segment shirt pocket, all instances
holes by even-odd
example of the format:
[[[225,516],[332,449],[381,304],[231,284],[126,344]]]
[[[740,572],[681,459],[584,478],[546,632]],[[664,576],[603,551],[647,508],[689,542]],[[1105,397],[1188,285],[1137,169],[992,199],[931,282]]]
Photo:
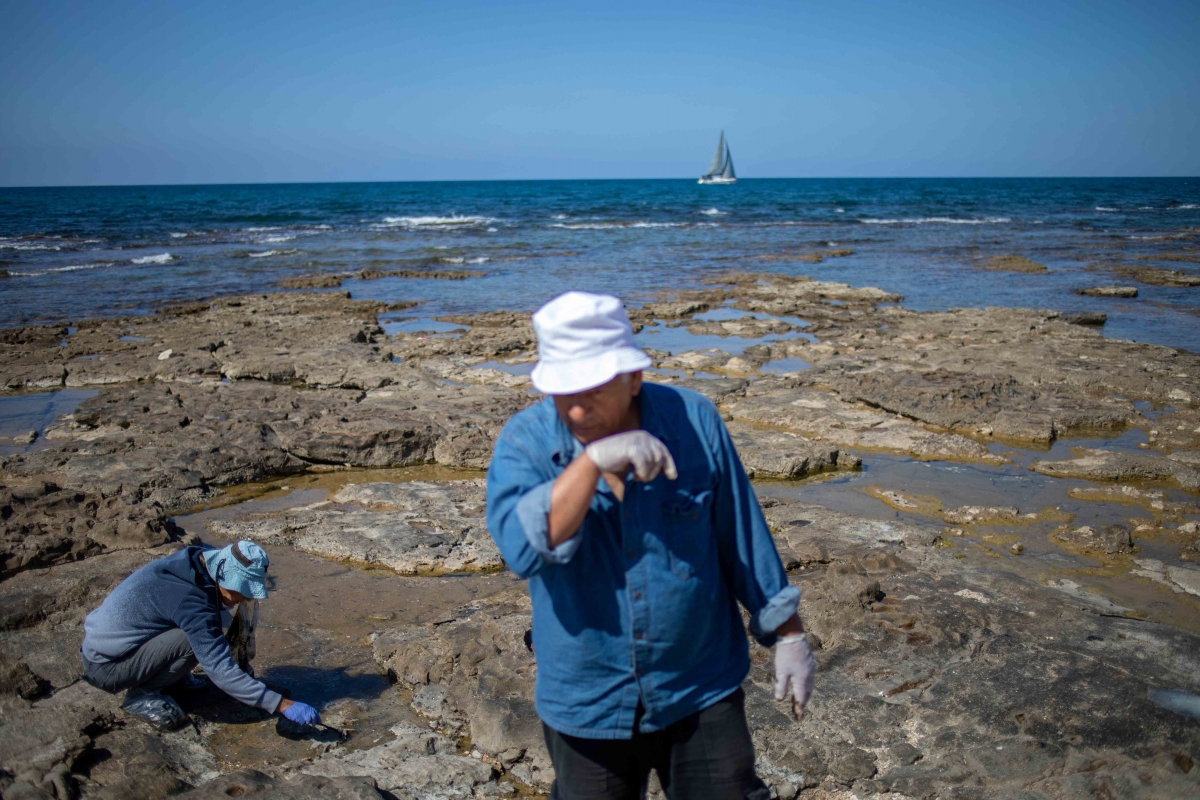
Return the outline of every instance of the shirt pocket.
[[[680,488],[670,492],[664,500],[664,514],[666,525],[666,541],[671,569],[677,577],[683,580],[691,579],[702,566],[712,546],[712,515],[713,490],[707,488],[699,489]]]

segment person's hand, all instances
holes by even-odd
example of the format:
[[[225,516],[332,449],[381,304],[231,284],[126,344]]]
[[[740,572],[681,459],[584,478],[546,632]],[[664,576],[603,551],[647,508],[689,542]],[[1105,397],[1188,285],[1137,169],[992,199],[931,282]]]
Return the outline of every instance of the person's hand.
[[[782,636],[776,643],[775,663],[776,673],[775,697],[776,701],[790,700],[792,717],[799,721],[812,692],[816,668],[815,659],[803,633]]]
[[[280,710],[285,718],[294,723],[307,726],[315,725],[321,722],[319,714],[316,709],[304,703],[295,701],[283,701],[289,704],[285,707],[281,706]]]
[[[678,479],[677,470],[669,450],[662,441],[643,430],[634,430],[599,439],[586,446],[585,453],[601,471],[621,475],[632,469],[637,480],[644,482],[652,481],[661,473],[671,480]]]

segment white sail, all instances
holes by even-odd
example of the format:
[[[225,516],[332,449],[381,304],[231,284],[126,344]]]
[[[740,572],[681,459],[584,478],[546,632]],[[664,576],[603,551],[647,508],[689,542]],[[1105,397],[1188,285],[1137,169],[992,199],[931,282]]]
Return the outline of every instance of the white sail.
[[[736,180],[736,176],[732,159],[732,157],[727,144],[726,143],[725,158],[725,162],[722,174],[722,178],[732,180]]]
[[[727,152],[727,147],[724,140],[724,133],[721,131],[714,156],[709,168],[704,177],[711,177],[721,175],[725,169],[725,159]]]

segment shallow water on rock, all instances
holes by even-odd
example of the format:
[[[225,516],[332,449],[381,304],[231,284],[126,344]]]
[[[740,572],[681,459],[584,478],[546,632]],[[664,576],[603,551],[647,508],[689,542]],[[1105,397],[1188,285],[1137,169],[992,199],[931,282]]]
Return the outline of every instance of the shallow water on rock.
[[[1071,458],[1073,449],[1079,447],[1141,452],[1137,445],[1146,441],[1145,431],[1135,428],[1110,438],[1059,440],[1046,451],[1025,450],[997,444],[990,448],[1012,460],[1006,465],[973,464],[943,461],[922,461],[882,453],[858,452],[864,461],[861,472],[820,475],[801,482],[769,481],[755,482],[759,497],[786,496],[855,516],[885,521],[901,520],[928,528],[932,535],[957,527],[965,536],[943,535],[944,546],[951,547],[964,558],[1002,560],[1008,569],[1044,583],[1064,576],[1128,609],[1132,616],[1200,632],[1200,599],[1135,572],[1144,572],[1136,560],[1152,559],[1164,564],[1193,568],[1179,560],[1180,539],[1170,533],[1180,522],[1165,522],[1168,532],[1151,536],[1133,534],[1134,553],[1109,556],[1080,555],[1054,543],[1049,533],[1068,521],[1072,528],[1086,525],[1098,529],[1121,523],[1131,529],[1156,517],[1147,506],[1126,502],[1101,502],[1072,498],[1068,490],[1109,485],[1076,479],[1063,479],[1039,474],[1026,468],[1032,461]],[[1018,507],[1020,514],[1036,513],[1040,519],[958,527],[943,521],[939,509],[955,509],[964,506]],[[1191,506],[1184,519],[1200,519],[1196,497],[1177,490],[1161,489],[1163,501]],[[918,508],[901,510],[879,498],[880,490],[897,491],[914,501]],[[1017,556],[1009,549],[1018,542],[1025,549]]]
[[[720,350],[733,355],[740,355],[746,348],[760,344],[766,344],[800,338],[816,342],[816,338],[810,334],[799,331],[777,334],[769,334],[759,337],[721,336],[709,334],[694,334],[683,327],[670,327],[660,322],[647,326],[635,335],[635,341],[640,347],[669,353],[673,355],[693,351]],[[761,318],[770,318],[763,315],[757,315]]]
[[[767,314],[740,310],[726,306],[716,308],[693,315],[693,319],[704,321],[716,321],[739,320],[745,317],[749,317],[759,320],[766,320],[777,319],[805,329],[810,324],[806,321],[792,316],[772,316]]]
[[[72,413],[83,401],[96,395],[98,390],[70,389],[61,389],[48,392],[26,393],[0,395],[0,455],[24,452],[41,449],[53,445],[44,439],[44,430],[61,416]],[[37,437],[30,443],[16,443],[13,438],[25,436],[31,432],[37,432]]]
[[[466,328],[462,325],[443,322],[425,317],[413,319],[405,319],[390,321],[386,321],[386,317],[380,317],[380,325],[387,336],[395,336],[401,333],[411,334],[421,333],[445,336],[450,336],[456,333],[460,334]],[[455,335],[450,338],[457,338]]]
[[[509,572],[441,577],[404,577],[387,570],[362,569],[297,552],[290,547],[263,544],[271,560],[271,597],[261,603],[255,667],[257,676],[279,692],[318,708],[325,722],[351,735],[340,747],[369,748],[393,737],[388,729],[400,722],[427,724],[414,714],[405,693],[394,688],[372,659],[370,634],[388,628],[441,622],[455,608],[511,587],[518,580]],[[225,723],[210,734],[206,745],[227,769],[280,763],[316,755],[339,743],[336,733],[314,729],[299,729],[254,711],[211,691],[201,700],[210,703],[190,710],[202,719]],[[215,547],[227,544],[207,531],[204,520],[295,508],[318,502],[349,483],[444,478],[449,470],[408,469],[404,470],[347,470],[314,475],[303,475],[240,488],[239,496],[256,498],[175,518],[176,523]],[[460,471],[453,476],[460,479],[477,475]]]
[[[771,360],[764,363],[759,369],[760,372],[770,374],[782,374],[801,371],[802,370],[811,368],[812,364],[800,358],[792,357],[786,357],[784,358]]]
[[[511,363],[504,361],[489,360],[473,365],[474,369],[494,369],[509,374],[521,376],[526,376],[530,375],[536,365],[536,362]]]

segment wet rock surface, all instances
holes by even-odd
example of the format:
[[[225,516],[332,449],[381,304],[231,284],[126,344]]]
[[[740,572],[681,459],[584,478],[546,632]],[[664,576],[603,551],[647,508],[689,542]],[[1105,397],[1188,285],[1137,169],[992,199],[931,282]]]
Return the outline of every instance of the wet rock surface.
[[[436,727],[455,735],[469,735],[474,748],[494,759],[524,783],[548,789],[554,777],[533,702],[536,667],[528,636],[532,623],[528,596],[522,591],[513,591],[465,608],[435,626],[400,628],[382,632],[373,642],[375,661],[400,683],[413,689],[413,707]]]
[[[1077,293],[1084,296],[1105,297],[1134,298],[1138,296],[1138,291],[1137,287],[1130,286],[1110,285],[1091,287],[1078,290]]]
[[[228,540],[244,539],[292,546],[300,551],[334,560],[372,567],[382,567],[407,575],[499,570],[504,564],[484,524],[485,488],[482,480],[454,482],[350,485],[326,501],[300,509],[254,515],[230,521],[213,520],[208,523],[211,531]]]
[[[1122,273],[1131,278],[1145,284],[1172,287],[1193,287],[1200,286],[1200,275],[1195,275],[1179,271],[1153,267],[1133,267],[1124,269]]]
[[[1042,273],[1047,271],[1045,265],[1031,260],[1024,256],[1011,254],[994,256],[985,261],[983,268],[990,271],[1007,271],[1023,273]]]
[[[553,778],[531,699],[537,664],[527,646],[529,600],[509,582],[482,523],[483,490],[476,471],[460,480],[346,480],[324,497],[224,518],[188,531],[261,539],[292,572],[314,569],[312,606],[297,605],[296,620],[266,628],[281,661],[266,671],[269,680],[350,688],[324,710],[329,720],[358,719],[349,744],[314,736],[283,739],[260,714],[209,697],[193,705],[197,727],[158,735],[119,712],[119,700],[78,681],[82,617],[133,569],[193,539],[170,521],[182,509],[238,497],[242,484],[427,465],[482,470],[504,421],[536,399],[519,369],[536,358],[528,314],[503,311],[439,319],[454,331],[386,334],[378,316],[400,310],[327,291],[257,295],[175,307],[154,316],[0,331],[0,383],[14,392],[85,386],[100,391],[0,460],[4,562],[0,580],[0,789],[6,797],[307,796],[437,798],[508,796],[544,792]],[[1181,628],[1138,619],[1167,601],[1200,614],[1195,495],[1200,485],[1200,358],[1183,351],[1111,339],[1055,311],[991,308],[918,314],[886,290],[767,274],[714,277],[711,287],[631,310],[638,328],[735,340],[739,354],[701,348],[652,352],[660,381],[698,390],[719,406],[749,473],[771,481],[849,479],[881,454],[1062,480],[1079,499],[1140,514],[1118,528],[994,495],[948,502],[894,485],[873,494],[896,519],[854,517],[788,497],[764,496],[765,509],[819,651],[818,692],[803,722],[791,723],[771,700],[770,653],[756,647],[746,693],[761,773],[779,798],[892,794],[896,797],[1182,797],[1198,793],[1200,748],[1194,719],[1153,701],[1152,691],[1200,693],[1197,638]],[[322,601],[315,587],[361,568],[390,570],[418,583],[404,611],[376,609],[361,596]],[[1048,447],[1066,436],[1145,430],[1137,451],[1088,447],[1070,455],[1021,460],[1005,447]],[[286,661],[369,650],[365,658],[398,682],[380,696],[381,675],[290,671]],[[443,581],[497,581],[464,606]],[[767,371],[781,358],[797,364],[784,376]],[[1100,572],[1123,588],[1110,600]],[[693,319],[720,308],[737,313]]]
[[[1195,491],[1200,489],[1200,470],[1167,457],[1148,453],[1126,453],[1081,449],[1076,458],[1064,461],[1038,461],[1033,463],[1030,468],[1041,473],[1058,477],[1075,477],[1111,481],[1126,481],[1133,480],[1171,482],[1186,490]]]

